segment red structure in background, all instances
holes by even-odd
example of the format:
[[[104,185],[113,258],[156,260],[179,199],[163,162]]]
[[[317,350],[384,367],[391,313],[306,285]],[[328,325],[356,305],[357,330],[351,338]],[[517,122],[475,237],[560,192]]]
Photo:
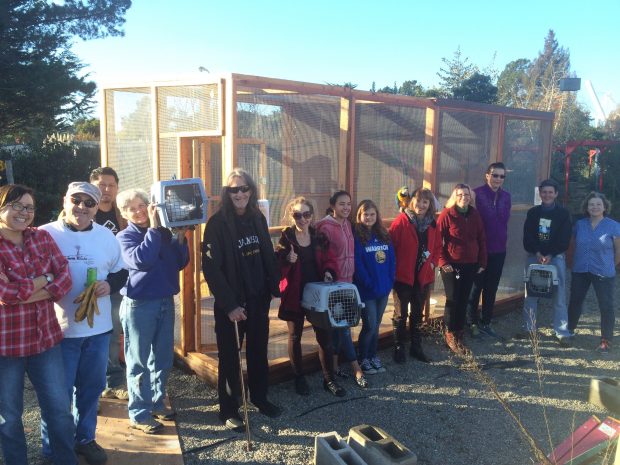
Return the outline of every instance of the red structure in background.
[[[564,204],[567,205],[568,201],[569,174],[571,154],[579,147],[587,147],[591,149],[588,151],[589,157],[589,165],[591,170],[593,159],[598,155],[603,153],[613,146],[620,144],[620,141],[590,140],[582,140],[580,141],[571,141],[560,147],[556,147],[556,151],[564,153],[565,157],[565,183]],[[603,185],[603,174],[601,169],[601,173],[599,177],[599,191],[602,191]]]

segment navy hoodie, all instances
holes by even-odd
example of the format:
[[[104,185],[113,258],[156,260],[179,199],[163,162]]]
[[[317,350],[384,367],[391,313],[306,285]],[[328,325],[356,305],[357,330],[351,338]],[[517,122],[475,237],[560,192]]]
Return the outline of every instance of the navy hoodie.
[[[353,282],[357,287],[362,301],[378,299],[384,297],[390,293],[394,283],[396,263],[394,249],[392,244],[380,241],[373,235],[370,240],[366,245],[362,245],[357,235],[355,235],[354,242],[355,269]]]

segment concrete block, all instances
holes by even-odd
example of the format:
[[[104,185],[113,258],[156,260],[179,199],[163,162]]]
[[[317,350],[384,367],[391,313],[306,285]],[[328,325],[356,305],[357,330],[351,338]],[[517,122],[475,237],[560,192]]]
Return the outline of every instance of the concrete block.
[[[335,432],[330,432],[315,436],[315,444],[314,465],[366,465],[366,463],[349,445],[348,443]]]
[[[350,429],[349,433],[348,442],[355,452],[369,465],[417,465],[417,457],[415,453],[410,450],[380,428],[368,425],[360,425]]]
[[[602,407],[616,414],[620,414],[620,380],[609,378],[593,378],[590,383],[589,402]]]

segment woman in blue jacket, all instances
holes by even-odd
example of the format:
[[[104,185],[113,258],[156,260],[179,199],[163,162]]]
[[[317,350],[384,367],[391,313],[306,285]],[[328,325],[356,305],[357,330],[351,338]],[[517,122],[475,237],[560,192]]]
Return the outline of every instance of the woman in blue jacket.
[[[358,205],[354,235],[355,251],[355,262],[354,283],[357,287],[361,298],[365,305],[362,315],[363,324],[358,341],[358,347],[360,366],[365,374],[373,374],[386,371],[377,355],[378,334],[383,314],[387,304],[389,294],[393,286],[395,277],[395,255],[388,231],[384,226],[376,204],[370,200],[364,200]]]
[[[126,362],[129,399],[128,408],[131,427],[147,434],[155,434],[161,432],[163,425],[154,419],[173,420],[175,411],[164,405],[167,378],[173,363],[173,349],[175,309],[173,296],[180,291],[179,272],[189,263],[189,250],[185,237],[186,227],[174,232],[159,226],[156,204],[150,204],[147,193],[136,188],[119,193],[117,200],[122,215],[128,222],[128,226],[115,237],[120,242],[122,257],[129,272],[129,279],[120,294],[124,295],[120,309],[120,316],[124,333],[124,349]]]

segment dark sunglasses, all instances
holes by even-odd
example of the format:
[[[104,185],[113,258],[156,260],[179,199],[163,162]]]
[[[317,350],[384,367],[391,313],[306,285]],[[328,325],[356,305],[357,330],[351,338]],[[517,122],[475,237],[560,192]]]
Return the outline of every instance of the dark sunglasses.
[[[228,193],[233,194],[240,193],[238,192],[246,193],[250,191],[251,187],[247,185],[241,185],[243,186],[238,186],[232,187],[228,186],[226,189]]]
[[[498,174],[492,173],[494,174],[491,174],[492,177],[497,179],[497,178],[501,179],[505,179],[506,176],[503,174]]]
[[[306,211],[304,212],[294,212],[292,213],[292,217],[296,220],[301,220],[303,216],[304,219],[309,219],[312,217],[312,213],[310,211]]]
[[[83,199],[75,197],[71,197],[70,199],[72,204],[76,206],[78,206],[82,203],[88,208],[92,208],[96,206],[97,202],[94,200],[89,198],[87,199]]]

